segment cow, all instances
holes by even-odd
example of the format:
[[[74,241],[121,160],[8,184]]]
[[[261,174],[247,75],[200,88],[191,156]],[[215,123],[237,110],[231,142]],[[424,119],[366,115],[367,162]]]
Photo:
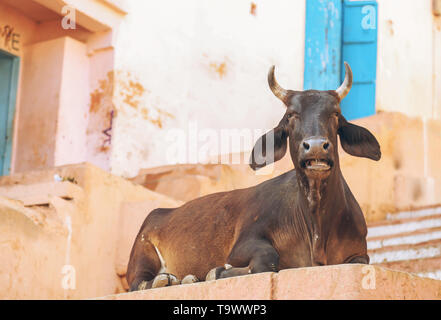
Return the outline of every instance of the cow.
[[[190,201],[178,208],[161,208],[153,210],[146,218],[135,240],[131,253],[126,277],[131,291],[194,282],[205,279],[205,281],[262,272],[276,272],[282,269],[352,263],[369,264],[366,239],[367,228],[363,213],[342,174],[339,163],[338,138],[344,151],[352,156],[363,157],[378,161],[381,157],[380,146],[374,135],[364,128],[347,121],[341,111],[340,102],[350,91],[353,79],[352,70],[345,61],[345,79],[337,90],[322,91],[316,90],[296,91],[283,89],[275,79],[274,66],[269,69],[268,80],[270,90],[285,104],[286,112],[278,125],[260,138],[255,144],[250,159],[251,169],[256,170],[281,159],[285,155],[289,140],[289,150],[294,169],[252,187],[207,195]]]

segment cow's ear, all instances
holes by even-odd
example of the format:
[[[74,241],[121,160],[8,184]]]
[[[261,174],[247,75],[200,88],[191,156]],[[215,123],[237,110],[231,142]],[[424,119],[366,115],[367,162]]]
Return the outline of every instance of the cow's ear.
[[[377,140],[371,132],[364,128],[353,124],[348,122],[343,116],[339,116],[339,126],[338,133],[340,137],[340,141],[343,149],[349,154],[359,157],[363,157],[378,161],[381,157],[381,153],[380,146]]]
[[[250,159],[250,167],[254,170],[256,170],[281,159],[285,154],[287,150],[287,137],[288,135],[285,129],[285,127],[281,122],[278,126],[270,131],[259,138],[254,147],[251,154]]]

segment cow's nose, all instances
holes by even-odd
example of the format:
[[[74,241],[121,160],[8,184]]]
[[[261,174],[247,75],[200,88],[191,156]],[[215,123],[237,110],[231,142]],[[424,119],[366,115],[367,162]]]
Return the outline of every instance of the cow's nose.
[[[314,138],[310,138],[303,140],[302,144],[301,144],[304,154],[319,154],[328,153],[329,148],[330,144],[329,140],[325,138],[313,137]]]

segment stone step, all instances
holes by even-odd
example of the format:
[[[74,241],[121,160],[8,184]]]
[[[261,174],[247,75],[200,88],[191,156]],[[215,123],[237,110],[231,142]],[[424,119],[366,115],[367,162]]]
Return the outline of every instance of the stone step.
[[[435,227],[433,228],[427,228],[419,229],[415,231],[404,232],[397,234],[386,235],[384,236],[370,237],[367,242],[368,250],[372,250],[398,245],[413,245],[422,243],[428,241],[432,240],[441,239],[441,227]]]
[[[410,272],[420,276],[441,280],[441,207],[433,207],[401,212],[393,214],[388,214],[386,220],[372,223],[368,225],[368,234],[367,243],[371,264],[379,265],[396,270]]]
[[[397,235],[422,229],[441,227],[441,214],[431,214],[424,216],[407,218],[388,220],[381,222],[372,223],[368,225],[368,240],[379,237],[384,236]]]
[[[437,215],[441,215],[441,206],[432,206],[430,207],[422,208],[417,210],[407,211],[403,211],[398,213],[390,214],[390,213],[386,215],[386,220],[389,221],[412,218],[424,217],[426,216]]]
[[[379,249],[369,250],[369,254],[371,259],[371,263],[376,264],[387,262],[407,260],[421,259],[434,257],[441,256],[441,239],[436,239],[413,245],[397,245],[385,247]]]
[[[441,257],[433,257],[429,258],[421,259],[416,259],[397,261],[388,262],[379,264],[383,267],[389,268],[395,270],[403,271],[405,272],[414,273],[421,276],[430,277],[428,274],[431,273],[438,276],[434,279],[441,279],[437,274],[441,268]]]

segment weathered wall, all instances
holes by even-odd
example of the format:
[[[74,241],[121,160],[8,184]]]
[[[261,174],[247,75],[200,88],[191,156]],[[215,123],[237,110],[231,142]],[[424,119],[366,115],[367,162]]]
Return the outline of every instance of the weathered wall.
[[[24,207],[19,203],[0,197],[0,284],[0,299],[34,299],[48,297],[54,297],[65,298],[61,285],[61,273],[62,267],[65,263],[67,230],[61,225],[56,229],[47,228],[40,225],[32,219],[33,210]]]
[[[86,162],[87,157],[86,149],[87,141],[86,131],[88,122],[88,113],[89,93],[90,89],[89,82],[89,59],[86,53],[87,48],[86,44],[68,37],[64,38],[63,59],[62,65],[60,69],[62,73],[59,91],[60,100],[58,106],[54,106],[52,110],[58,110],[54,166]],[[41,114],[40,117],[45,118]]]
[[[269,65],[276,64],[278,81],[287,88],[302,89],[303,75],[305,1],[258,1],[253,9],[250,1],[211,1],[209,5],[197,0],[185,1],[168,0],[161,3],[146,1],[127,1],[129,14],[124,20],[117,36],[115,69],[119,70],[120,86],[117,90],[116,107],[118,111],[112,143],[111,168],[113,173],[130,177],[136,175],[139,169],[173,163],[189,163],[204,161],[204,155],[198,157],[194,154],[203,148],[211,149],[214,154],[237,152],[251,149],[253,143],[247,140],[240,147],[232,146],[227,150],[220,150],[221,129],[269,129],[279,120],[284,108],[272,95],[267,86],[266,75]],[[406,0],[398,4],[392,0],[379,0],[378,35],[377,111],[399,111],[411,116],[439,117],[441,100],[437,84],[441,76],[438,60],[440,53],[440,20],[432,15],[431,0],[418,1]],[[168,148],[177,129],[182,131],[187,152],[183,157],[169,157]],[[207,136],[190,136],[195,127],[198,133],[207,128],[212,129],[207,135],[218,135],[207,144]],[[196,145],[196,151],[191,151],[191,144]],[[141,39],[137,30],[143,30]]]
[[[439,80],[441,76],[439,65],[441,54],[439,43],[441,37],[440,18],[435,18],[432,13],[432,0],[415,1],[411,0],[396,1],[392,0],[378,0],[379,11],[378,16],[378,54],[377,77],[377,110],[392,111],[398,111],[412,116],[441,117],[440,102],[441,104]]]
[[[22,62],[21,92],[26,93],[22,95],[18,113],[15,152],[21,156],[15,158],[14,172],[21,172],[34,169],[47,168],[72,163],[80,163],[86,161],[86,129],[88,122],[89,85],[89,60],[86,54],[86,44],[68,37],[62,37],[51,40],[36,43],[25,47]]]
[[[66,29],[62,27],[62,2],[40,1],[29,0],[19,5],[12,1],[0,1],[0,27],[3,34],[5,25],[13,29],[14,39],[19,39],[19,43],[6,42],[2,36],[0,48],[11,47],[8,52],[21,57],[17,101],[14,120],[14,129],[11,168],[12,173],[73,163],[88,161],[109,171],[110,165],[110,142],[105,141],[110,137],[103,132],[110,127],[110,112],[113,107],[113,91],[102,92],[102,82],[107,80],[114,70],[114,55],[113,40],[118,21],[125,15],[118,7],[96,2],[66,1],[77,6],[75,29]],[[18,46],[19,50],[14,51],[13,46]],[[107,86],[113,88],[113,77],[112,82]]]
[[[91,88],[87,105],[88,110],[87,137],[87,141],[85,145],[88,161],[108,171],[110,170],[110,156],[112,145],[112,138],[113,134],[112,129],[113,120],[112,111],[114,111],[113,97],[114,93],[114,49],[112,45],[112,32],[107,32],[104,34],[99,34],[95,37],[89,40],[88,46],[89,58],[89,81]]]
[[[30,43],[35,31],[36,23],[29,18],[25,17],[14,9],[0,2],[0,18],[2,31],[3,33],[5,25],[13,28],[15,33],[19,35],[20,39],[19,50],[12,50],[12,45],[9,41],[10,46],[5,46],[5,38],[0,39],[2,44],[1,49],[7,51],[12,54],[22,57],[23,53],[23,47]],[[23,67],[21,67],[19,71],[20,74],[19,79],[19,83],[16,102],[16,110],[14,120],[11,161],[11,172],[14,172],[15,168],[17,150],[18,120],[20,115],[19,110],[20,110],[22,85],[20,82],[23,76]]]
[[[32,19],[26,17],[16,10],[1,2],[0,3],[0,25],[1,31],[0,40],[0,49],[21,57],[23,45],[29,44],[34,35],[36,24]],[[18,43],[11,43],[14,41],[18,41]]]
[[[144,218],[155,207],[176,207],[180,203],[112,175],[92,165],[84,164],[73,166],[66,166],[48,170],[30,172],[0,178],[0,299],[68,299],[90,298],[124,291],[121,274],[125,274],[128,257],[134,238]],[[75,288],[63,288],[62,283],[69,283],[65,266],[75,271]],[[123,210],[128,206],[132,208],[137,203],[136,210]],[[63,181],[54,180],[54,175],[58,175]],[[5,200],[6,197],[21,201]]]
[[[21,90],[22,94],[17,125],[16,146],[15,153],[21,155],[15,158],[16,162],[13,171],[20,172],[35,169],[51,167],[55,165],[55,144],[57,132],[58,109],[60,102],[60,94],[62,79],[65,40],[62,38],[33,44],[26,48],[22,62],[23,69],[22,74]]]
[[[264,131],[274,126],[284,111],[282,104],[273,96],[267,86],[266,74],[270,65],[277,64],[277,78],[284,87],[301,90],[303,85],[305,5],[304,1],[248,1],[213,1],[209,3],[199,0],[177,1],[119,1],[129,14],[125,16],[120,9],[96,3],[68,1],[78,7],[78,24],[75,30],[61,29],[61,13],[48,1],[38,0],[56,11],[46,12],[39,23],[0,1],[0,21],[13,25],[20,35],[21,51],[18,55],[31,56],[36,47],[67,36],[72,38],[64,49],[64,62],[57,71],[66,84],[59,89],[61,95],[50,99],[60,100],[52,114],[63,108],[60,122],[56,133],[57,148],[47,155],[48,163],[65,164],[86,160],[116,174],[131,177],[136,175],[140,169],[179,162],[186,163],[200,162],[215,154],[248,151],[258,136],[254,129]],[[430,1],[401,1],[398,8],[393,0],[379,0],[378,36],[377,110],[399,111],[409,115],[437,117],[441,114],[440,75],[440,18],[433,18]],[[22,62],[13,144],[12,172],[41,167],[40,161],[29,161],[35,152],[40,153],[50,141],[29,149],[29,142],[19,146],[24,139],[33,137],[23,128],[27,125],[21,122],[21,100],[25,100],[26,108],[47,109],[39,104],[32,107],[23,90],[31,97],[39,96],[38,88],[50,87],[51,79],[39,75],[47,57],[40,51],[31,62]],[[252,135],[241,144],[226,146],[222,140],[222,129],[246,129]],[[187,153],[180,157],[170,156],[170,144],[185,145]],[[176,143],[176,133],[181,133],[183,140]],[[79,135],[71,129],[78,126]],[[79,147],[70,151],[72,144]]]
[[[304,26],[305,5],[303,1],[258,1],[253,12],[249,0],[233,1],[201,1],[197,0],[135,1],[128,1],[130,14],[122,21],[117,39],[115,68],[121,71],[119,97],[116,101],[118,114],[115,120],[112,160],[112,172],[119,175],[134,176],[142,168],[167,164],[167,153],[163,148],[168,145],[167,134],[174,129],[181,129],[188,135],[189,125],[196,123],[199,129],[210,128],[219,134],[220,128],[257,128],[264,129],[271,128],[283,113],[283,107],[273,96],[267,85],[267,71],[272,64],[277,65],[277,77],[284,86],[295,89],[302,89],[303,76]],[[123,90],[127,82],[128,88]],[[187,158],[183,162],[192,161]]]

